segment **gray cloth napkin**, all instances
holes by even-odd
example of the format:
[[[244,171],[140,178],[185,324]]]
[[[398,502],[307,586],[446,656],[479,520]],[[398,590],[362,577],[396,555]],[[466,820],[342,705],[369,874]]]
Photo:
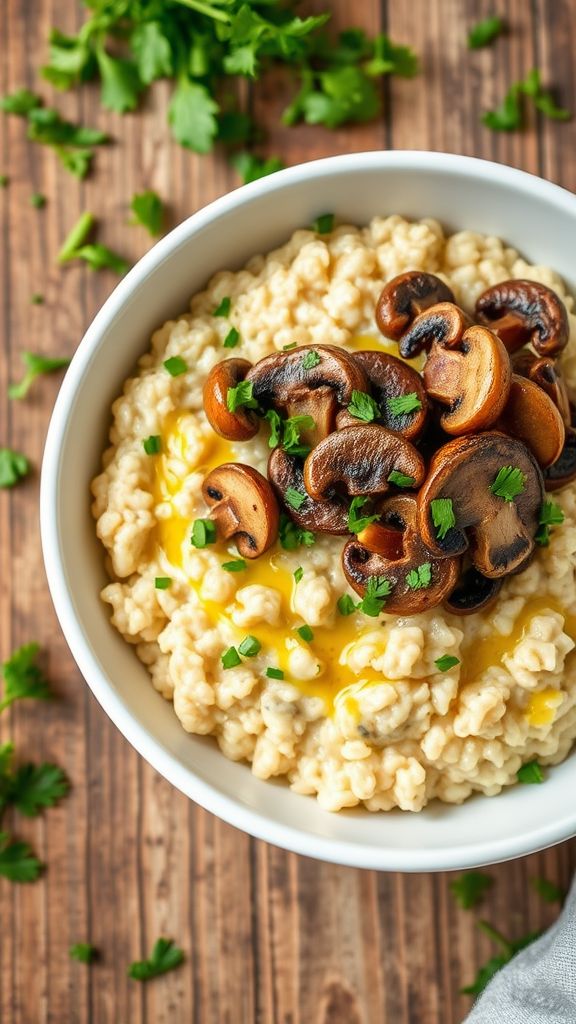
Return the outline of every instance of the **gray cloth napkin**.
[[[562,913],[556,923],[538,940],[514,957],[510,964],[499,971],[478,1000],[462,1024],[576,1024],[576,879]]]

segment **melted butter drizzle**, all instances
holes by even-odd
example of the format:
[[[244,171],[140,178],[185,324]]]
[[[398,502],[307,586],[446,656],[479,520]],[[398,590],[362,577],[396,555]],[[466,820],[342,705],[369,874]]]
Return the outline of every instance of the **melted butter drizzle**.
[[[281,627],[262,622],[252,627],[239,627],[234,624],[226,606],[200,598],[200,582],[190,579],[189,584],[212,624],[224,623],[237,644],[248,634],[256,635],[269,664],[282,670],[287,680],[295,685],[304,695],[323,698],[328,709],[333,709],[336,698],[352,713],[357,704],[354,695],[359,685],[368,686],[388,681],[383,678],[366,681],[341,662],[344,650],[364,635],[379,629],[376,619],[371,625],[357,613],[344,618],[336,612],[333,625],[313,628],[313,640],[307,645],[295,631],[304,622],[294,611],[295,582],[292,572],[284,565],[282,548],[277,544],[262,558],[246,562],[246,569],[239,574],[239,587],[258,585],[274,588],[281,596]],[[171,515],[158,519],[149,556],[156,557],[159,548],[171,566],[183,570],[184,544],[189,545],[191,521],[179,515],[174,507],[174,500],[183,486],[183,479],[170,470],[170,459],[186,460],[186,437],[181,425],[186,413],[172,412],[165,421],[162,437],[162,452],[155,461],[154,504],[166,503],[171,506]],[[493,631],[483,639],[470,638],[462,648],[461,685],[472,681],[492,667],[502,665],[505,657],[512,654],[517,644],[524,636],[532,618],[547,609],[558,611],[565,618],[564,631],[576,641],[576,615],[567,614],[553,598],[536,598],[527,602],[515,623],[512,633],[506,636]],[[289,653],[298,645],[306,645],[324,666],[318,678],[310,681],[294,680],[289,673]],[[556,690],[545,690],[532,694],[525,716],[531,725],[544,725],[552,721],[558,703]],[[205,456],[192,472],[204,474],[225,462],[237,461],[237,454],[228,442],[213,433],[209,438]],[[372,336],[359,336],[351,339],[348,347],[353,350],[378,350],[399,356],[396,342]],[[222,556],[222,562],[237,555],[219,541],[209,549]],[[405,361],[421,371],[425,356]]]

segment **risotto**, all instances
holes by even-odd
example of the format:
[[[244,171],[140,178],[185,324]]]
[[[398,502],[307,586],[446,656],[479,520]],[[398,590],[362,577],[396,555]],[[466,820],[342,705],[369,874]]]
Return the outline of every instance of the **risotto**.
[[[342,558],[344,542],[338,532],[308,531],[285,514],[260,557],[243,557],[238,539],[215,532],[204,482],[224,464],[241,463],[266,476],[276,423],[270,413],[245,441],[228,440],[216,433],[206,415],[203,387],[215,365],[231,357],[251,363],[305,346],[332,346],[349,353],[378,351],[398,355],[398,345],[379,334],[374,311],[384,284],[411,270],[437,275],[462,309],[466,324],[481,293],[510,278],[537,282],[553,290],[566,306],[570,339],[557,360],[569,391],[576,391],[576,320],[562,282],[549,268],[529,265],[500,239],[464,231],[448,236],[434,219],[414,223],[392,216],[374,219],[366,228],[339,225],[324,233],[299,229],[281,249],[253,258],[243,270],[219,272],[191,302],[190,311],[160,328],[113,407],[109,446],[92,487],[94,513],[110,579],[101,596],[111,610],[111,621],[147,668],[154,688],[169,701],[186,732],[214,737],[225,757],[246,762],[261,780],[283,775],[294,792],[313,795],[331,812],[361,804],[369,810],[420,810],[433,798],[457,804],[476,791],[492,796],[533,768],[557,763],[567,756],[576,735],[576,675],[573,657],[576,635],[576,484],[555,490],[553,526],[520,572],[509,573],[475,613],[458,615],[445,602],[425,607],[433,558],[420,565],[407,593],[419,596],[411,613],[376,589],[370,608]],[[422,371],[425,354],[410,352],[407,365]],[[387,478],[400,484],[417,476],[395,469]],[[292,451],[303,441],[296,430]],[[355,507],[362,519],[363,498]]]

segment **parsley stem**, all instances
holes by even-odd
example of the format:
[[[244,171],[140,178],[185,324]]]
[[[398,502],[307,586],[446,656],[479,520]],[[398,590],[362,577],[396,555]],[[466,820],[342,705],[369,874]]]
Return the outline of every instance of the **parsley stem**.
[[[230,24],[230,18],[225,12],[215,9],[212,5],[201,0],[176,0],[176,2],[182,5],[221,22],[225,24]]]
[[[65,239],[58,254],[58,262],[62,263],[76,258],[77,252],[89,235],[95,223],[95,218],[93,214],[88,211],[82,214]]]
[[[479,929],[504,950],[507,954],[511,955],[513,952],[513,945],[496,929],[488,922],[484,920],[479,920],[477,923]]]

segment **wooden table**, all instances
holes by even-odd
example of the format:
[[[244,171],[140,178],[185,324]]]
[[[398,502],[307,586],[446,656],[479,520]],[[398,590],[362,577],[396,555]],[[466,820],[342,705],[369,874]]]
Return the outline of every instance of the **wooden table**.
[[[3,1024],[180,1024],[458,1024],[471,1003],[457,991],[494,950],[469,913],[458,910],[449,891],[450,876],[379,874],[316,863],[250,839],[194,806],[161,778],[131,749],[95,702],[71,660],[52,609],[43,572],[38,529],[38,466],[58,379],[46,377],[23,403],[0,402],[0,443],[25,451],[36,465],[30,480],[10,493],[0,492],[0,659],[26,640],[40,641],[57,699],[49,704],[21,704],[1,717],[0,739],[12,738],[23,757],[53,759],[64,766],[74,786],[68,799],[35,821],[18,820],[18,835],[29,840],[48,867],[38,884],[14,886],[0,879],[0,1019]],[[422,75],[413,81],[389,80],[383,86],[385,114],[379,123],[333,132],[311,127],[281,128],[278,118],[288,90],[285,78],[274,75],[252,102],[270,132],[269,150],[290,163],[336,153],[388,147],[455,151],[495,159],[543,175],[570,188],[576,185],[576,122],[561,124],[532,118],[525,133],[494,134],[480,125],[479,112],[500,102],[509,83],[538,65],[546,82],[560,88],[564,104],[574,106],[576,3],[565,0],[465,0],[316,0],[309,9],[333,8],[335,25],[362,24],[370,33],[385,28],[396,42],[410,43],[422,57]],[[71,355],[90,320],[115,284],[113,276],[74,267],[58,270],[54,256],[66,232],[84,209],[101,217],[100,239],[135,260],[148,247],[144,231],[126,225],[129,198],[146,186],[169,198],[172,224],[238,184],[222,157],[199,158],[171,144],[164,121],[168,90],[164,82],[153,89],[140,113],[122,118],[101,113],[95,92],[57,95],[57,106],[72,119],[99,125],[122,141],[98,152],[94,174],[81,185],[65,174],[50,151],[26,143],[20,120],[0,118],[1,171],[10,174],[11,185],[1,193],[3,356],[0,365],[0,394],[20,373],[21,349]],[[532,890],[528,879],[542,874],[566,886],[576,862],[574,843],[493,869],[496,883],[482,914],[511,936],[548,925],[557,913]],[[76,30],[83,17],[79,3],[5,0],[0,15],[4,57],[0,65],[0,92],[35,85],[49,27]],[[161,933],[175,938],[188,955],[185,967],[145,986],[126,978],[126,964],[148,951]],[[465,48],[466,27],[495,9],[507,17],[511,33],[490,49],[471,54]],[[87,938],[102,950],[102,962],[89,969],[68,959],[68,946]],[[37,190],[49,197],[44,211],[33,210],[28,198]],[[31,305],[33,292],[44,292],[45,306]]]

